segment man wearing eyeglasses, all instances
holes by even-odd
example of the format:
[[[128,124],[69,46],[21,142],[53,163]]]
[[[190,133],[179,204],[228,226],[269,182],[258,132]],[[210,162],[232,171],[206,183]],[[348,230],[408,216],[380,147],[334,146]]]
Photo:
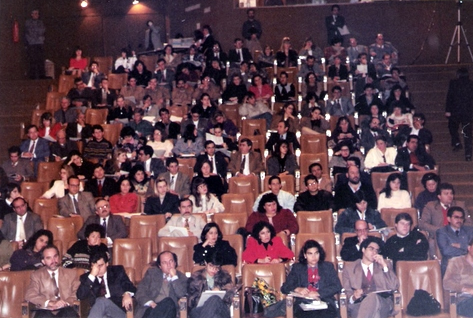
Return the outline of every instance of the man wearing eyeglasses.
[[[356,236],[348,237],[343,240],[342,248],[340,253],[343,261],[348,261],[352,262],[362,258],[363,255],[361,249],[361,245],[363,241],[367,239],[369,231],[368,228],[368,223],[364,220],[357,220],[354,227]]]
[[[473,239],[473,227],[464,225],[465,219],[465,210],[458,206],[453,206],[448,209],[447,214],[448,225],[441,228],[436,231],[437,242],[442,258],[441,263],[442,277],[445,273],[450,258],[454,257],[464,255],[468,252],[468,245],[470,240]]]
[[[20,250],[24,243],[37,231],[43,228],[43,224],[39,215],[29,211],[27,202],[24,198],[18,197],[13,200],[11,205],[15,213],[10,213],[5,215],[1,229],[2,233],[6,240],[19,242],[18,243]]]
[[[68,179],[68,183],[69,193],[63,197],[58,200],[59,214],[65,217],[74,216],[80,215],[85,220],[90,216],[94,214],[95,210],[94,198],[90,192],[79,192],[80,182],[78,176],[70,176]]]
[[[77,235],[79,239],[85,239],[85,230],[88,224],[98,224],[102,225],[105,229],[105,235],[107,240],[107,244],[109,247],[113,246],[113,241],[117,238],[127,238],[127,232],[126,227],[121,216],[117,215],[110,215],[110,206],[109,202],[103,199],[98,199],[95,204],[95,214],[87,218]]]
[[[399,284],[398,280],[392,268],[391,263],[385,260],[382,255],[383,241],[379,238],[368,236],[360,245],[362,255],[361,259],[350,263],[346,263],[342,276],[342,283],[347,295],[348,303],[348,313],[350,317],[356,318],[373,317],[386,318],[391,315],[394,308],[393,298],[391,292],[398,288]],[[387,291],[389,292],[377,293],[380,291]]]

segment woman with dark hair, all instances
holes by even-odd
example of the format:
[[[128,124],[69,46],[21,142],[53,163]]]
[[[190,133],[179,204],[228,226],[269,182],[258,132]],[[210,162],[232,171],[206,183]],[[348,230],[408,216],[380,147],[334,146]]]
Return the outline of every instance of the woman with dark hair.
[[[359,138],[357,133],[352,126],[347,116],[341,116],[337,122],[336,127],[332,133],[332,139],[335,144],[337,144],[342,141],[349,141],[354,148],[358,148]]]
[[[129,179],[131,181],[131,185],[134,187],[134,191],[137,195],[141,196],[142,200],[144,200],[145,196],[149,190],[150,187],[152,187],[152,183],[149,178],[145,172],[143,165],[139,164],[137,164],[130,170]]]
[[[119,178],[122,174],[131,170],[131,162],[128,158],[126,149],[120,148],[116,148],[113,152],[112,159],[107,161],[104,169],[107,174],[115,175],[115,178]]]
[[[69,67],[67,71],[67,73],[71,74],[72,75],[80,76],[83,71],[85,71],[85,70],[88,65],[87,58],[83,57],[82,54],[82,49],[78,46],[74,49],[74,53],[72,56],[69,61]]]
[[[437,189],[440,182],[440,177],[436,174],[432,172],[424,174],[421,180],[423,186],[425,190],[418,194],[415,201],[414,206],[420,212],[421,216],[423,209],[428,202],[438,200],[437,193]]]
[[[173,149],[173,153],[177,156],[186,155],[198,155],[204,151],[203,142],[203,138],[198,136],[198,132],[194,124],[190,124],[186,126],[184,133],[181,138],[178,139]]]
[[[3,223],[3,219],[6,214],[13,213],[14,211],[12,205],[13,200],[16,198],[21,196],[21,187],[19,184],[15,183],[8,183],[1,189],[0,208],[0,228]]]
[[[314,105],[316,106],[311,107],[309,111],[310,113],[308,117],[303,117],[301,121],[301,130],[302,134],[325,134],[326,130],[330,129],[330,125],[328,121],[324,117],[323,111],[318,105]],[[315,97],[314,100],[315,102]]]
[[[272,156],[266,162],[268,175],[274,176],[275,175],[286,174],[295,175],[295,170],[299,168],[296,159],[295,155],[290,150],[288,142],[285,140],[279,140],[275,146],[275,150]]]
[[[65,196],[68,192],[68,178],[73,175],[74,175],[74,171],[72,167],[66,164],[61,166],[59,175],[61,180],[54,180],[52,187],[43,194],[41,198],[51,199],[51,198],[55,197],[59,199]],[[84,191],[81,183],[79,191]]]
[[[75,176],[76,175],[81,180],[89,180],[92,178],[94,169],[94,164],[90,162],[83,158],[80,152],[76,150],[74,150],[70,152],[68,157],[65,162],[73,168]]]
[[[167,158],[172,156],[172,150],[174,146],[174,145],[170,139],[163,140],[163,136],[165,133],[165,129],[160,127],[158,128],[155,127],[153,131],[152,139],[145,144],[148,145],[152,147],[154,151],[154,155],[155,157],[159,157],[161,159]]]
[[[152,75],[151,71],[147,70],[146,66],[145,65],[141,60],[137,60],[134,65],[133,70],[134,71],[130,72],[130,77],[132,77],[136,79],[136,85],[147,87],[150,80],[151,80],[152,76]]]
[[[86,226],[85,231],[86,240],[80,240],[73,244],[67,251],[62,260],[63,263],[63,267],[72,268],[82,268],[89,269],[90,267],[89,260],[91,255],[98,252],[103,252],[108,254],[108,249],[106,244],[101,243],[101,239],[105,238],[105,230],[100,224],[94,223]]]
[[[41,115],[40,119],[40,123],[38,131],[38,135],[39,137],[47,139],[49,141],[55,142],[56,140],[56,135],[58,131],[62,129],[62,125],[60,123],[56,123],[54,118],[52,114],[50,112],[46,112]]]
[[[385,188],[381,192],[379,196],[378,203],[378,211],[380,211],[384,208],[393,208],[398,209],[411,208],[411,200],[409,192],[406,190],[401,188],[401,184],[402,176],[400,173],[392,173],[387,177]]]
[[[302,87],[302,96],[307,96],[307,94],[311,93],[317,95],[318,92],[317,77],[315,73],[311,71],[307,73],[305,77],[304,84]]]
[[[181,56],[174,52],[172,45],[168,44],[164,46],[163,53],[161,56],[166,62],[166,68],[173,70],[175,72],[177,67],[181,62]]]
[[[126,177],[121,177],[117,183],[120,190],[120,192],[115,194],[111,196],[109,200],[111,213],[121,213],[119,212],[135,213],[137,210],[138,201],[138,197],[136,193],[134,193],[134,188],[129,179],[125,178]]]
[[[402,114],[403,113],[409,113],[413,110],[415,109],[414,105],[410,102],[408,98],[406,97],[405,92],[401,86],[399,85],[394,85],[391,90],[389,96],[386,101],[386,105],[385,107],[388,111],[389,114],[393,112],[393,104],[396,103],[400,105]]]
[[[253,213],[249,216],[245,227],[247,232],[252,232],[254,225],[260,221],[264,221],[272,224],[274,227],[277,234],[282,232],[286,235],[297,234],[299,230],[299,227],[293,213],[287,209],[283,209],[278,202],[277,196],[272,193],[268,193],[263,195],[259,203],[257,212]]]
[[[289,123],[289,127],[288,131],[295,133],[299,130],[299,120],[297,116],[297,110],[294,104],[292,103],[286,103],[283,107],[278,113],[273,116],[271,124],[271,129],[273,130],[277,130],[278,123],[283,120],[288,122]]]
[[[189,197],[193,204],[193,213],[203,213],[211,215],[217,213],[224,212],[225,209],[223,205],[214,194],[210,193],[208,190],[207,184],[203,178],[197,177],[192,180],[191,190],[191,194]]]
[[[275,55],[274,57],[273,51],[269,45],[265,45],[261,53],[258,57],[258,64],[260,68],[269,67],[273,67],[274,63]]]
[[[227,185],[224,181],[224,179],[217,174],[213,172],[213,167],[209,161],[203,161],[198,168],[198,175],[192,179],[192,183],[193,185],[196,178],[200,178],[204,180],[207,185],[208,191],[209,192],[216,195],[219,201],[221,200],[221,196],[227,192]]]
[[[297,66],[298,54],[296,51],[292,49],[291,45],[291,41],[289,37],[284,37],[282,40],[281,44],[280,49],[276,54],[276,58],[278,66],[279,67],[293,67]]]
[[[233,288],[234,284],[231,275],[226,271],[220,268],[223,264],[223,258],[219,251],[205,256],[205,268],[201,270],[194,272],[188,280],[187,290],[188,294],[188,309],[190,314],[190,318],[230,318],[230,307],[234,293]],[[203,292],[214,290],[227,291],[223,299],[218,296],[212,296],[206,300],[203,306],[197,307],[201,296]]]
[[[243,82],[242,77],[237,73],[236,73],[231,76],[231,81],[227,86],[225,90],[222,95],[223,102],[236,104],[237,103],[242,103],[245,96],[246,96],[247,92],[246,84],[244,83]]]
[[[203,93],[200,97],[199,101],[196,106],[199,110],[200,116],[200,118],[205,118],[210,119],[214,116],[213,115],[217,109],[217,107],[213,102],[211,99],[209,94],[205,93]]]
[[[295,318],[329,318],[338,317],[338,312],[335,301],[335,295],[340,293],[342,287],[340,281],[332,263],[325,261],[325,252],[321,245],[315,240],[307,240],[304,244],[300,251],[298,263],[295,263],[281,288],[281,292],[285,294],[293,293],[301,297],[295,298],[294,311]],[[303,297],[326,302],[328,306],[327,309],[312,311],[303,311],[298,304],[303,303]]]
[[[278,235],[277,237],[275,229],[269,222],[261,221],[254,225],[251,233],[251,237],[248,238],[246,248],[242,255],[243,262],[250,264],[257,263],[261,264],[268,263],[278,263],[285,262],[293,258],[294,254],[288,247],[284,245],[282,240]]]
[[[337,144],[333,149],[334,153],[329,163],[329,168],[333,168],[332,172],[334,176],[339,173],[347,173],[348,169],[347,161],[352,157],[357,157],[360,161],[360,170],[363,171],[364,169],[364,163],[363,159],[359,154],[354,152],[354,148],[350,142],[345,140]]]
[[[205,265],[205,259],[207,255],[212,255],[218,251],[222,257],[222,265],[237,265],[237,255],[233,247],[231,247],[228,241],[222,239],[223,235],[219,227],[216,223],[212,222],[206,224],[203,229],[201,235],[201,239],[202,243],[194,244],[194,249],[193,260],[195,264]]]
[[[270,102],[271,96],[273,96],[273,92],[270,86],[264,81],[262,76],[258,74],[257,74],[253,76],[252,80],[252,84],[250,88],[249,87],[249,92],[255,93],[255,97],[257,101]]]
[[[53,235],[51,231],[42,229],[43,230],[39,230],[30,237],[21,249],[14,251],[10,259],[10,271],[34,270],[43,266],[41,259],[41,252],[43,248],[49,244],[53,244]]]

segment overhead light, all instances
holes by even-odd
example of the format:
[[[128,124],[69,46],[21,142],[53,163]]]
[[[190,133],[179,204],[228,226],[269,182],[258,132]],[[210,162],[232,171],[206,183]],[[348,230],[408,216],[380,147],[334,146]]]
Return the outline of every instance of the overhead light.
[[[86,8],[88,5],[88,1],[86,0],[82,0],[80,4],[80,5],[82,8]]]
[[[139,3],[139,1],[137,0],[133,0],[132,4],[135,5]]]

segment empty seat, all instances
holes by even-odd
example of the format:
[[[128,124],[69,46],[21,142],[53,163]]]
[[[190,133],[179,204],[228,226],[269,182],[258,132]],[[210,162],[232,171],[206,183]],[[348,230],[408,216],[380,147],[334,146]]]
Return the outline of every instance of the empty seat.
[[[255,199],[253,193],[249,192],[250,193],[227,193],[222,195],[222,199],[221,201],[225,208],[225,212],[238,213],[245,213],[249,215],[253,212],[252,208]]]
[[[219,227],[223,234],[224,235],[228,235],[235,234],[239,228],[244,228],[246,224],[248,217],[246,213],[232,212],[226,212],[222,213],[217,213],[213,215],[213,221],[218,224]]]
[[[303,134],[305,135],[301,135],[300,143],[301,145],[301,149],[302,153],[323,153],[327,151],[327,138],[325,134],[311,135]]]
[[[261,135],[265,135],[266,129],[266,120],[264,119],[244,119],[246,120],[242,120],[242,132],[241,130],[242,135],[249,136],[253,136],[255,135],[255,131]]]
[[[23,317],[22,306],[28,286],[30,282],[30,276],[33,271],[31,270],[26,270],[24,271],[16,271],[12,272],[8,271],[0,271],[0,317],[4,318],[11,317]]]
[[[151,240],[150,238],[124,238],[122,239],[115,239],[113,247],[113,257],[112,261],[113,265],[122,265],[126,268],[135,268],[135,279],[138,284],[143,277],[148,266],[152,261]]]
[[[239,176],[230,178],[228,182],[229,184],[229,193],[234,193],[238,194],[243,193],[252,193],[254,198],[258,197],[259,192],[258,187],[258,180],[257,176],[251,175],[247,176]]]
[[[21,185],[21,193],[30,206],[30,207],[33,206],[36,199],[41,197],[41,196],[48,188],[48,183],[46,182],[22,182]]]
[[[187,272],[191,272],[193,265],[193,248],[198,242],[197,237],[193,236],[187,237],[158,237],[158,248],[159,252],[166,251],[170,251],[176,254],[178,259],[178,269],[185,273]]]
[[[54,216],[59,214],[58,213],[58,200],[57,198],[47,199],[41,198],[39,198],[34,201],[34,205],[33,210],[36,214],[40,215],[42,221],[45,228],[46,230],[47,228],[49,219]]]
[[[123,127],[123,123],[116,123],[112,124],[101,124],[102,127],[104,131],[104,139],[108,140],[112,145],[116,145],[120,137],[120,132]]]
[[[61,103],[61,99],[65,96],[65,94],[61,92],[48,92],[46,98],[46,110],[47,110],[53,113],[61,108],[60,103]]]
[[[127,78],[128,74],[124,73],[122,74],[109,74],[108,77],[109,83],[109,87],[110,89],[119,90],[124,86],[127,84]]]
[[[62,250],[61,252],[63,256],[66,253],[70,243],[77,240],[77,232],[81,229],[83,222],[81,216],[75,216],[66,218],[62,217],[53,217],[49,218],[47,227],[53,234],[54,240],[60,240],[63,244]]]
[[[61,161],[53,161],[49,162],[40,162],[38,166],[37,177],[37,182],[46,182],[49,184],[51,181],[56,180],[60,178],[60,173],[61,167],[64,163]]]
[[[228,241],[231,247],[233,247],[237,255],[237,265],[235,269],[237,275],[241,277],[242,263],[243,243],[243,237],[239,234],[225,235],[225,233],[223,239]]]
[[[333,233],[333,216],[331,210],[326,210],[322,211],[299,211],[296,218],[299,225],[299,233]]]
[[[133,215],[130,219],[130,225],[129,238],[150,238],[152,246],[153,260],[158,253],[157,238],[157,234],[160,229],[165,226],[166,222],[164,214],[159,214],[155,215]]]
[[[191,181],[194,175],[194,167],[196,163],[196,158],[180,158],[178,159],[179,165],[179,172],[184,174],[188,176]]]
[[[85,114],[86,116],[85,120],[87,124],[94,125],[98,125],[105,124],[108,114],[108,109],[94,109],[88,108],[90,109],[87,109]]]

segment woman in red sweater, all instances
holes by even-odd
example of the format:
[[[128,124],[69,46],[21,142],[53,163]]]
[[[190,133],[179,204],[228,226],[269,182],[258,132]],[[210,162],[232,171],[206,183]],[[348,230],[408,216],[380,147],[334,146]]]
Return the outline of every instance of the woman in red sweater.
[[[118,181],[118,185],[120,189],[120,193],[111,196],[109,200],[111,213],[116,213],[125,212],[132,213],[136,212],[137,208],[138,201],[138,197],[136,193],[134,193],[134,188],[128,179],[123,178]]]
[[[261,221],[256,223],[254,227],[251,235],[248,239],[246,248],[242,255],[242,260],[246,263],[279,263],[284,262],[293,258],[294,254],[288,247],[284,245],[282,239],[276,235],[276,232],[273,226],[267,222]]]
[[[44,138],[48,140],[53,142],[56,141],[56,135],[58,131],[62,129],[62,125],[59,123],[55,123],[55,122],[54,118],[50,112],[46,112],[41,115],[40,122],[40,126],[38,130],[38,133],[39,137]]]
[[[299,229],[296,218],[290,210],[282,208],[278,202],[277,196],[271,192],[267,194],[263,195],[259,203],[257,212],[252,213],[248,218],[245,228],[247,232],[252,232],[256,223],[260,221],[264,221],[273,225],[276,232],[278,234],[282,232],[289,237],[292,234],[297,234]]]

